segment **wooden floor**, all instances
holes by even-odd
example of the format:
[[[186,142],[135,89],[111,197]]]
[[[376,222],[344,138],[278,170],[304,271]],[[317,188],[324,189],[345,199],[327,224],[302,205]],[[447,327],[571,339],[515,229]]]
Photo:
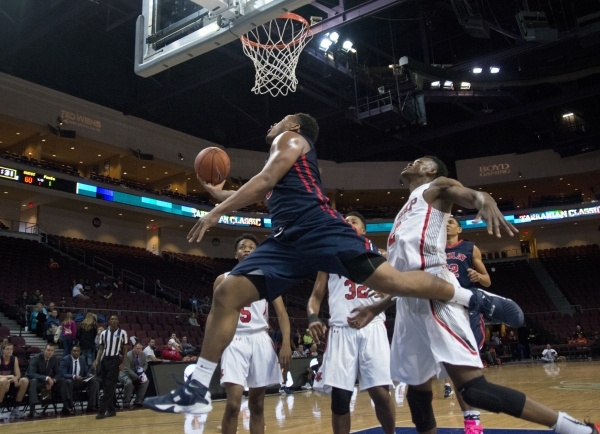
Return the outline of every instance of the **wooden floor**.
[[[523,391],[531,398],[557,409],[568,412],[571,416],[581,419],[588,418],[595,422],[600,421],[600,362],[572,362],[553,365],[537,364],[507,366],[484,370],[489,381]],[[118,412],[117,417],[98,421],[91,415],[57,418],[49,418],[13,423],[0,423],[1,434],[52,433],[131,433],[142,434],[165,433],[171,434],[180,433],[217,434],[224,406],[224,402],[215,402],[213,411],[207,416],[196,418],[191,416],[162,414],[146,410]],[[312,392],[304,392],[291,395],[268,396],[265,401],[266,433],[320,434],[331,432],[330,399]],[[462,415],[455,397],[443,399],[443,384],[436,381],[434,389],[434,407],[439,427],[462,427]],[[353,402],[352,417],[352,431],[378,426],[374,412],[367,394],[359,393]],[[530,423],[502,415],[482,413],[482,426],[489,428],[543,428]],[[401,389],[397,387],[395,393],[397,427],[412,427],[409,411]],[[249,432],[247,410],[240,415],[239,433]]]

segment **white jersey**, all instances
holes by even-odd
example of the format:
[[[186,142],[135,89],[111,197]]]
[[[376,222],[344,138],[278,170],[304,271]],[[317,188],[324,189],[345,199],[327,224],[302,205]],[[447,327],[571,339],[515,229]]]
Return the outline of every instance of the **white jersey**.
[[[368,296],[369,288],[363,285],[358,284],[342,276],[335,274],[330,274],[328,282],[328,291],[329,293],[328,300],[331,317],[329,321],[329,326],[348,327],[347,318],[354,315],[350,312],[355,308],[366,305],[371,305],[379,300]],[[372,322],[381,321],[385,321],[385,313],[381,312]]]
[[[251,303],[250,305],[246,306],[240,310],[240,315],[236,330],[236,333],[266,331],[268,328],[268,301],[264,299]],[[224,274],[225,278],[230,273],[228,272]]]
[[[411,193],[407,202],[396,217],[388,242],[387,250],[389,263],[396,269],[403,272],[407,271],[424,270],[435,273],[446,267],[446,224],[449,214],[433,208],[424,200],[423,193],[431,184],[427,183],[417,188]]]

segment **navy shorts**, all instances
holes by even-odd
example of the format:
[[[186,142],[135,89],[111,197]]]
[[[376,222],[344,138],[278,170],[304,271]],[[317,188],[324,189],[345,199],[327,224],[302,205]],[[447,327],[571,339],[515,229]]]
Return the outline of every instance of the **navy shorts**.
[[[288,291],[292,286],[321,271],[331,274],[338,274],[347,277],[351,275],[344,263],[367,253],[380,255],[368,239],[356,232],[337,211],[328,212],[317,208],[284,228],[276,231],[263,242],[246,258],[231,271],[230,275],[246,275],[255,274],[264,275],[266,283],[267,299],[271,301]]]

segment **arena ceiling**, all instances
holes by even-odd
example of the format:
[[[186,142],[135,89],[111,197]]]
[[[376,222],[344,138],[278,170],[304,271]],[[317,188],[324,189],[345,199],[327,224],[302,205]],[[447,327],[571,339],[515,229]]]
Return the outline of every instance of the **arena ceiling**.
[[[302,55],[297,71],[300,85],[296,93],[286,97],[255,96],[250,92],[255,71],[237,41],[146,79],[133,73],[135,19],[141,10],[141,0],[0,0],[0,71],[174,129],[230,147],[263,151],[266,127],[291,112],[304,111],[316,116],[322,128],[318,145],[320,158],[342,162],[351,161],[409,160],[430,153],[451,162],[459,159],[553,148],[565,156],[598,149],[600,109],[600,30],[591,16],[600,10],[598,2],[558,0],[495,2],[488,0],[397,0],[384,9],[332,29],[354,42],[357,53],[349,58],[342,53],[332,53],[333,61],[327,60],[317,47],[325,32],[317,34]],[[514,16],[525,10],[545,12],[549,28],[557,30],[551,41],[525,41]],[[381,91],[399,94],[392,115],[356,119],[362,99],[377,100]],[[310,4],[299,11],[305,16],[323,16],[327,22],[327,11],[334,7],[334,0],[320,0],[316,7]],[[409,99],[422,94],[427,116],[416,121]],[[452,77],[454,90],[434,89],[430,84],[437,78]],[[383,0],[348,0],[343,3],[346,11]],[[463,26],[465,9],[479,26]],[[489,39],[471,36],[484,27],[489,28]],[[403,68],[389,68],[403,56],[410,58]],[[469,80],[471,89],[460,91],[458,82]],[[501,69],[495,76],[486,75],[492,65]],[[472,69],[480,66],[485,72],[476,76]]]

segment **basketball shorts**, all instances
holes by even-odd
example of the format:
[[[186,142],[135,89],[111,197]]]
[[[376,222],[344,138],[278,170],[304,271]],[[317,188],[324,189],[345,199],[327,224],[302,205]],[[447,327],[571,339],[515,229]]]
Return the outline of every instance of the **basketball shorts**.
[[[318,392],[330,395],[332,387],[352,391],[358,378],[361,391],[377,386],[384,386],[392,384],[390,373],[390,348],[385,325],[383,321],[376,321],[371,323],[364,328],[359,330],[348,327],[333,326],[329,329],[327,347],[323,357],[323,363],[315,377],[313,388]]]
[[[273,346],[272,340],[265,331],[251,333],[236,333],[231,343],[225,350],[221,359],[221,373],[220,384],[231,383],[252,388],[258,388],[281,383],[282,377],[278,357]]]
[[[285,293],[289,288],[320,271],[344,276],[352,279],[352,272],[345,267],[344,263],[368,252],[379,256],[379,252],[372,245],[369,240],[356,232],[336,210],[325,211],[317,208],[286,227],[280,228],[259,245],[246,259],[238,264],[229,274],[234,275],[264,275],[267,289],[266,298],[270,301]]]
[[[478,367],[483,368],[475,339],[470,325],[468,313],[464,307],[454,303],[406,297],[399,297],[396,302],[397,308],[395,327],[391,349],[391,368],[393,380],[413,385],[423,384],[432,377],[444,378],[448,376],[443,364]],[[458,287],[456,277],[444,268],[437,276]]]

